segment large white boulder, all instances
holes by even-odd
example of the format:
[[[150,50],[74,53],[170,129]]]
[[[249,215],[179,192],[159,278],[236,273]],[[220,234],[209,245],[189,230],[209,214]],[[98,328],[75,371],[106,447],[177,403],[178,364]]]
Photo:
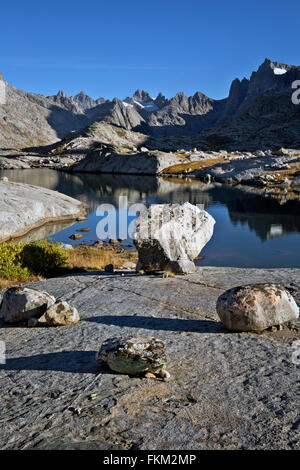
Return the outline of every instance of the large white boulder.
[[[201,208],[195,205],[188,203],[180,204],[159,204],[150,206],[147,210],[141,212],[135,222],[135,230],[132,236],[139,255],[139,261],[138,266],[145,271],[152,271],[165,269],[169,262],[175,262],[185,260],[193,261],[212,237],[215,221],[211,215]]]

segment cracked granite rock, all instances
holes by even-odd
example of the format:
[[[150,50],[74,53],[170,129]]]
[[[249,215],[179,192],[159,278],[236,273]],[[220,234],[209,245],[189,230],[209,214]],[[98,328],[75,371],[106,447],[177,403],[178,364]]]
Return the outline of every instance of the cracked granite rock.
[[[218,298],[217,305],[217,312],[222,322],[229,330],[236,331],[261,331],[270,327],[283,324],[298,319],[299,315],[299,308],[289,291],[276,284],[257,284],[255,285],[240,286],[226,291]]]
[[[300,299],[300,269],[257,269],[197,267],[195,273],[186,276],[159,278],[153,275],[140,275],[126,271],[112,275],[108,273],[79,273],[35,283],[32,287],[46,291],[57,298],[63,299],[80,311],[80,320],[74,328],[28,328],[0,323],[0,341],[6,342],[6,364],[0,365],[0,449],[106,449],[177,450],[300,449],[299,406],[299,356],[297,360],[297,342],[300,338],[300,322],[298,318],[293,329],[286,327],[280,331],[229,333],[219,320],[216,310],[216,301],[224,291],[242,284],[275,283],[289,289],[299,306]],[[169,382],[132,377],[99,367],[95,360],[95,354],[106,339],[114,337],[156,337],[164,341],[168,357],[168,370],[173,378]]]
[[[130,337],[120,337],[118,338],[109,338],[104,342],[96,356],[96,360],[101,364],[105,363],[109,366],[111,370],[122,373],[132,375],[138,375],[147,372],[157,374],[167,379],[171,376],[166,370],[167,360],[165,354],[165,346],[162,340],[154,338]]]
[[[76,219],[84,217],[86,213],[86,206],[77,200],[61,193],[40,187],[27,184],[0,181],[0,242],[5,241],[25,234],[31,230],[41,226],[48,222]]]
[[[45,319],[49,326],[70,326],[75,324],[80,320],[79,314],[76,308],[69,305],[66,301],[62,300],[58,300],[46,310],[45,315]]]
[[[197,257],[204,246],[208,243],[212,236],[215,222],[212,216],[202,209],[187,202],[179,204],[158,204],[152,205],[146,210],[140,213],[135,222],[135,231],[132,236],[139,255],[139,268],[147,272],[160,270],[164,270],[170,261],[181,262],[183,268],[183,260],[192,262]],[[191,266],[186,266],[185,272],[192,272]]]
[[[37,289],[26,287],[11,287],[4,293],[0,309],[0,318],[6,323],[18,323],[22,321],[26,321],[32,318],[39,318],[44,314],[47,308],[54,304],[55,298],[46,292],[37,290]]]

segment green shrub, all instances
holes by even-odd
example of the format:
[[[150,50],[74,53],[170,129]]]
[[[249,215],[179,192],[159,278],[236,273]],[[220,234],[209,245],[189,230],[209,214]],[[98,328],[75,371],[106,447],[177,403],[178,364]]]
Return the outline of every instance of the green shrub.
[[[28,268],[22,265],[22,255],[24,244],[21,242],[17,244],[9,243],[4,243],[0,245],[0,278],[8,280],[26,280],[29,276],[29,272]]]
[[[67,257],[66,250],[61,248],[59,243],[52,243],[41,239],[40,241],[24,245],[22,252],[22,266],[28,268],[31,273],[47,277],[57,273],[62,268],[66,267]]]
[[[0,278],[10,280],[26,280],[32,274],[48,277],[57,273],[66,266],[67,256],[66,250],[62,249],[58,243],[50,243],[49,241],[41,240],[41,241],[25,244],[23,242],[15,243],[6,243],[0,244]]]

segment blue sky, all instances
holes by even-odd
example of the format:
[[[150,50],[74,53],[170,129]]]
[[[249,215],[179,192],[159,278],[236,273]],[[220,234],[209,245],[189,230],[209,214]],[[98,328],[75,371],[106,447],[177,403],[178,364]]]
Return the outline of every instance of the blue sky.
[[[184,91],[188,96],[199,90],[214,98],[222,98],[228,95],[230,83],[236,77],[248,77],[266,57],[281,62],[300,65],[300,0],[221,0],[213,1],[189,0],[116,0],[112,2],[100,0],[54,0],[48,1],[34,0],[18,1],[1,1],[0,54],[0,69],[6,80],[19,88],[46,95],[53,94],[62,89],[70,95],[83,90],[93,97],[122,98],[131,95],[138,88],[146,89],[154,97],[161,91],[169,98],[179,91]]]

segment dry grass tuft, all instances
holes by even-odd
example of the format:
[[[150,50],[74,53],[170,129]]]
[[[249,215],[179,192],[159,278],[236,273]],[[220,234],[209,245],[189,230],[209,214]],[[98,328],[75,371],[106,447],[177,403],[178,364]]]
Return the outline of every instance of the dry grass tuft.
[[[102,270],[107,264],[113,264],[115,268],[120,268],[126,261],[137,262],[137,253],[119,249],[115,249],[110,246],[105,246],[102,248],[98,248],[90,246],[78,246],[68,251],[67,268],[73,270],[77,268],[83,270]]]
[[[117,245],[112,246],[112,245],[103,244],[102,246],[98,247],[80,245],[76,246],[69,250],[65,250],[67,258],[65,267],[58,269],[56,274],[57,276],[70,273],[79,272],[86,272],[94,270],[103,270],[107,264],[113,264],[115,269],[121,268],[125,262],[130,261],[136,263],[138,259],[137,251],[127,251],[121,248]],[[31,275],[25,279],[19,279],[9,280],[0,278],[0,291],[11,287],[41,281],[39,280],[45,279],[41,276]]]
[[[168,277],[172,278],[176,277],[175,276],[174,272],[167,270],[164,272],[166,273]]]
[[[40,276],[35,276],[33,275],[28,278],[29,279],[23,280],[12,280],[0,279],[0,290],[8,289],[8,288],[21,285],[24,284],[36,282],[43,280],[44,279]]]
[[[284,178],[292,179],[294,176],[296,172],[300,171],[300,161],[297,162],[289,163],[290,167],[290,169],[286,169],[273,171],[267,171],[264,173],[272,176],[273,175],[275,176],[274,181],[279,181]]]

